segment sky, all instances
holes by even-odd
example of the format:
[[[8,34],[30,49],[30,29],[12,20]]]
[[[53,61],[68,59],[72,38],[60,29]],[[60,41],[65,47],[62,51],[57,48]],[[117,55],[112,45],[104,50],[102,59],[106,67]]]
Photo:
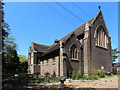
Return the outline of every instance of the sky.
[[[26,55],[27,58],[28,56],[28,50],[33,40],[36,43],[47,45],[49,45],[53,44],[55,39],[60,39],[74,30],[83,24],[88,21],[92,18],[95,17],[99,10],[98,8],[99,4],[101,6],[101,10],[106,24],[110,37],[111,35],[112,48],[118,48],[118,3],[116,2],[58,2],[60,3],[52,2],[5,2],[4,10],[5,14],[5,20],[9,25],[11,29],[12,35],[16,38],[17,48],[18,54]]]

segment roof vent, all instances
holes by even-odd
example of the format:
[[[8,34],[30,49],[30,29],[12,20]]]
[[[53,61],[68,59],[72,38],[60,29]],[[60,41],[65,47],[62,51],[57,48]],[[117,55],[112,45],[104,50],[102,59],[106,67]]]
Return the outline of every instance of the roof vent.
[[[59,43],[59,40],[55,39],[54,43]]]

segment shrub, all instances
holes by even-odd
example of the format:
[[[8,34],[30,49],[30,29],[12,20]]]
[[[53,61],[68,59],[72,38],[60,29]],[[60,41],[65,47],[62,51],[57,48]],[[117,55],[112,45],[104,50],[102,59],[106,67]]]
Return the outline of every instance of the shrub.
[[[97,70],[95,69],[93,69],[91,73],[91,75],[97,75]]]
[[[51,75],[47,72],[45,73],[44,74],[45,78],[49,78],[50,76]]]
[[[82,76],[80,71],[79,70],[77,74],[74,73],[73,72],[71,76],[73,80],[78,79],[80,79]]]
[[[45,75],[39,75],[40,80],[41,78],[45,78]]]
[[[43,81],[47,82],[50,82],[50,79],[47,78]]]
[[[99,76],[98,75],[94,75],[96,76],[93,76],[93,80],[98,80]]]
[[[77,79],[80,79],[81,77],[81,72],[79,70],[76,76]]]
[[[81,79],[86,80],[98,80],[99,76],[97,75],[91,75],[87,76],[83,76],[83,78]]]
[[[117,74],[120,74],[120,71],[117,71]]]
[[[103,70],[99,70],[101,69],[97,70],[97,74],[95,75],[98,75],[100,77],[104,77],[105,75],[105,71]]]
[[[92,76],[91,77],[95,80],[96,80],[100,77],[104,77],[105,75],[105,71],[100,69],[96,70],[94,69],[91,73]]]
[[[33,79],[39,79],[37,77],[33,77]]]
[[[94,75],[89,75],[89,77],[90,79],[88,80],[94,80]]]
[[[59,82],[59,78],[57,77],[53,77],[52,80],[58,82]]]
[[[75,80],[77,76],[77,74],[72,73],[72,79]]]
[[[91,77],[89,76],[83,76],[83,80],[91,80]]]
[[[35,82],[35,84],[41,83],[42,82],[38,79],[36,79]]]

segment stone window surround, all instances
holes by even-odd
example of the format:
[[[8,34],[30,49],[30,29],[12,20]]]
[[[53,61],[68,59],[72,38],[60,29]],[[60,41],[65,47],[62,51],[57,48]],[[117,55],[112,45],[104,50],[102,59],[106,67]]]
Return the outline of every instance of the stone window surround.
[[[70,55],[70,60],[78,60],[79,56],[78,58],[79,54],[79,50],[78,52],[77,47],[74,43],[72,44],[71,45],[69,49]],[[75,49],[73,50],[72,51],[72,58],[71,55],[71,49],[73,45],[75,45]],[[77,53],[76,54],[76,52],[77,52]]]
[[[99,25],[98,25],[95,31],[94,36],[95,40],[95,44],[96,46],[104,49],[109,49],[107,48],[108,42],[108,37],[102,25]],[[101,26],[102,29],[99,29],[100,26]],[[98,30],[99,30],[99,31],[98,32]]]

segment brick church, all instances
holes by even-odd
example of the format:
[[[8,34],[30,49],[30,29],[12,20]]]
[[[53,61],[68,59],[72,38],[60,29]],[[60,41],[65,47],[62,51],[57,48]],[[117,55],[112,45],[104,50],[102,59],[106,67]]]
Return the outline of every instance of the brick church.
[[[55,43],[50,46],[39,44],[32,42],[32,44],[29,48],[28,59],[28,73],[32,74],[37,73],[43,74],[44,73],[54,74],[57,76],[63,76],[67,77],[68,75],[68,73],[76,73],[80,70],[82,74],[86,75],[90,74],[93,69],[102,69],[106,71],[104,72],[112,72],[112,61],[111,42],[111,38],[109,35],[104,19],[101,11],[99,6],[99,11],[95,17],[94,17],[90,20],[70,33],[59,40],[55,40],[54,42]]]

